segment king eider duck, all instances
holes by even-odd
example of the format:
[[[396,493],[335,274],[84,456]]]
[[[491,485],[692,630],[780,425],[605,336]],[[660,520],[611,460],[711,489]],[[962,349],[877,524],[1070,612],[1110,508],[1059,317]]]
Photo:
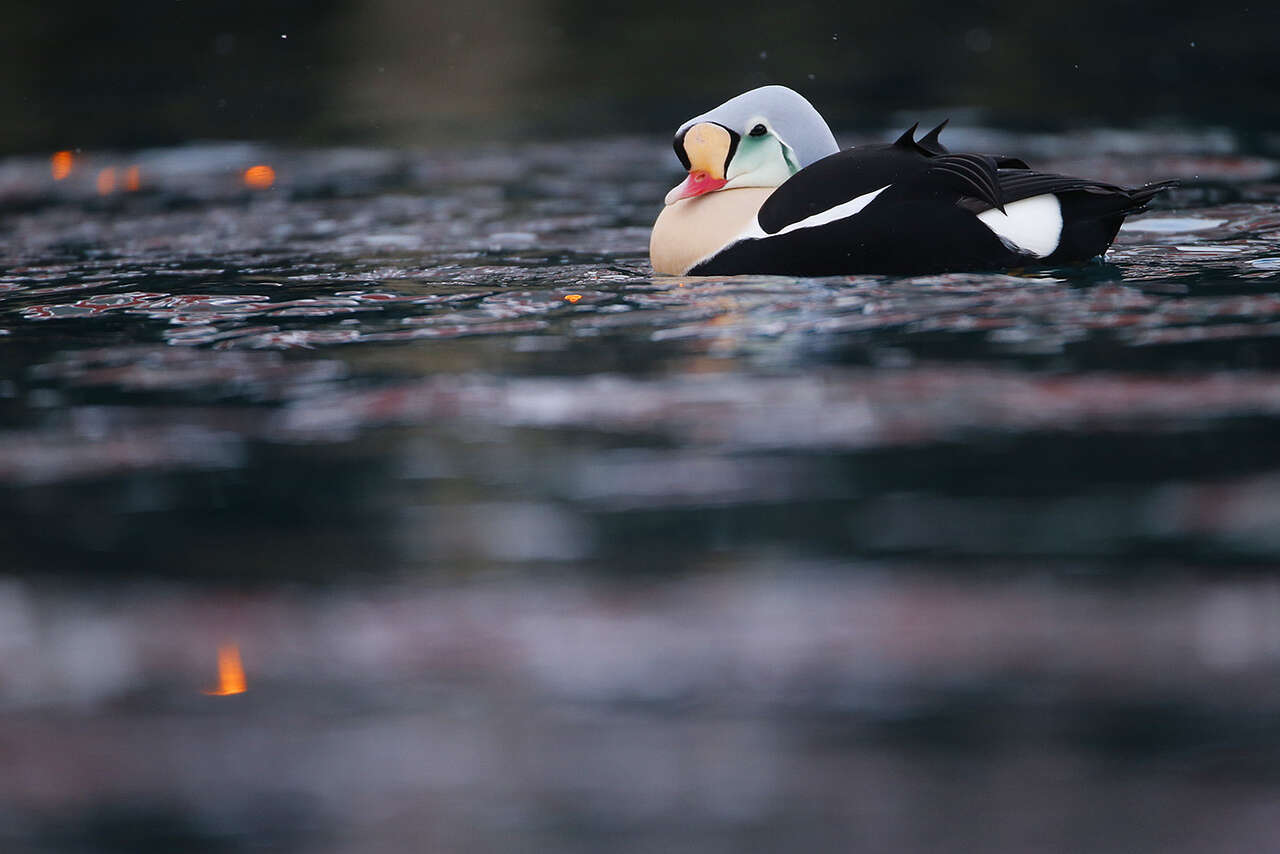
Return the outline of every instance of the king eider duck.
[[[903,274],[991,270],[1084,262],[1106,252],[1125,217],[1143,210],[1153,197],[1175,183],[1163,182],[1130,189],[1091,180],[1033,171],[1020,158],[949,152],[938,139],[946,121],[917,140],[915,125],[892,144],[863,146],[841,151],[824,119],[802,95],[786,87],[773,85],[751,90],[679,126],[673,148],[689,176],[669,192],[651,235],[650,258],[656,273],[676,275],[767,274],[813,276],[876,273]]]

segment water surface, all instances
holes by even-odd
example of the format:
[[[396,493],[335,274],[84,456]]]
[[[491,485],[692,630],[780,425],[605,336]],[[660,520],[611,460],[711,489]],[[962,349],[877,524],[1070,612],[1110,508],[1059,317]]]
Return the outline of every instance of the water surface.
[[[676,174],[668,148],[637,138],[432,152],[208,146],[82,156],[72,176],[55,184],[43,157],[0,161],[0,554],[0,705],[10,769],[0,793],[0,834],[13,850],[166,850],[197,845],[333,852],[399,850],[407,837],[457,851],[521,843],[532,850],[826,848],[849,840],[876,849],[1209,851],[1266,847],[1280,828],[1276,783],[1280,593],[1280,181],[1269,153],[1244,150],[1229,133],[1084,132],[1065,139],[959,128],[950,144],[1025,154],[1038,167],[1130,183],[1178,176],[1185,184],[1128,224],[1105,262],[1074,269],[910,277],[656,279],[647,271],[647,229]],[[242,646],[251,691],[239,697],[207,697],[219,643]],[[100,192],[102,169],[138,166],[139,189]],[[240,173],[255,162],[275,167],[271,190],[247,190]]]

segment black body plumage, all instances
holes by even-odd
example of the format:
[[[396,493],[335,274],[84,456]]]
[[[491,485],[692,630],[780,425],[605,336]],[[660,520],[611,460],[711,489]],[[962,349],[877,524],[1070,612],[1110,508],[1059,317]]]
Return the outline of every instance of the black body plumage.
[[[1132,189],[1090,180],[1033,171],[1017,157],[950,153],[938,140],[945,123],[916,141],[914,126],[893,144],[859,147],[831,154],[796,173],[765,200],[756,217],[762,233],[738,240],[692,267],[692,275],[780,274],[817,276],[865,273],[920,273],[1005,269],[1037,265],[1065,265],[1086,261],[1107,251],[1126,216],[1143,210],[1156,194],[1174,185],[1169,181]],[[1063,221],[1055,249],[1042,257],[1001,237],[976,216],[991,209],[1002,211],[1013,202],[1047,194],[1057,197]],[[884,189],[856,213],[801,227],[801,222],[880,189]]]

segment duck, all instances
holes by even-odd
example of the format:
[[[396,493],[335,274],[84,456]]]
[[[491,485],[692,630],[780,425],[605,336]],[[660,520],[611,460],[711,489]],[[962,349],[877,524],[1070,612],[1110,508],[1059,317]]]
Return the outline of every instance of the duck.
[[[1160,193],[1177,184],[1166,180],[1131,189],[1098,181],[1032,170],[1024,160],[1009,156],[950,152],[940,140],[946,121],[917,139],[918,122],[890,144],[864,145],[841,150],[824,118],[804,96],[786,86],[768,85],[745,92],[679,125],[672,146],[688,176],[668,193],[650,235],[650,261],[656,274],[674,276],[920,274],[1077,265],[1105,255],[1126,217],[1141,212]]]

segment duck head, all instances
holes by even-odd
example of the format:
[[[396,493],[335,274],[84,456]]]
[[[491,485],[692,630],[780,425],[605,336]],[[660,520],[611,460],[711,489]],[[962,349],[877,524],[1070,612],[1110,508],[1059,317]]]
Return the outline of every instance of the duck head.
[[[831,131],[816,109],[800,94],[784,86],[772,85],[752,90],[733,98],[710,111],[687,121],[677,131],[673,145],[677,156],[690,175],[666,195],[666,205],[715,191],[747,187],[768,188],[779,186],[798,171],[813,162],[839,150]]]

